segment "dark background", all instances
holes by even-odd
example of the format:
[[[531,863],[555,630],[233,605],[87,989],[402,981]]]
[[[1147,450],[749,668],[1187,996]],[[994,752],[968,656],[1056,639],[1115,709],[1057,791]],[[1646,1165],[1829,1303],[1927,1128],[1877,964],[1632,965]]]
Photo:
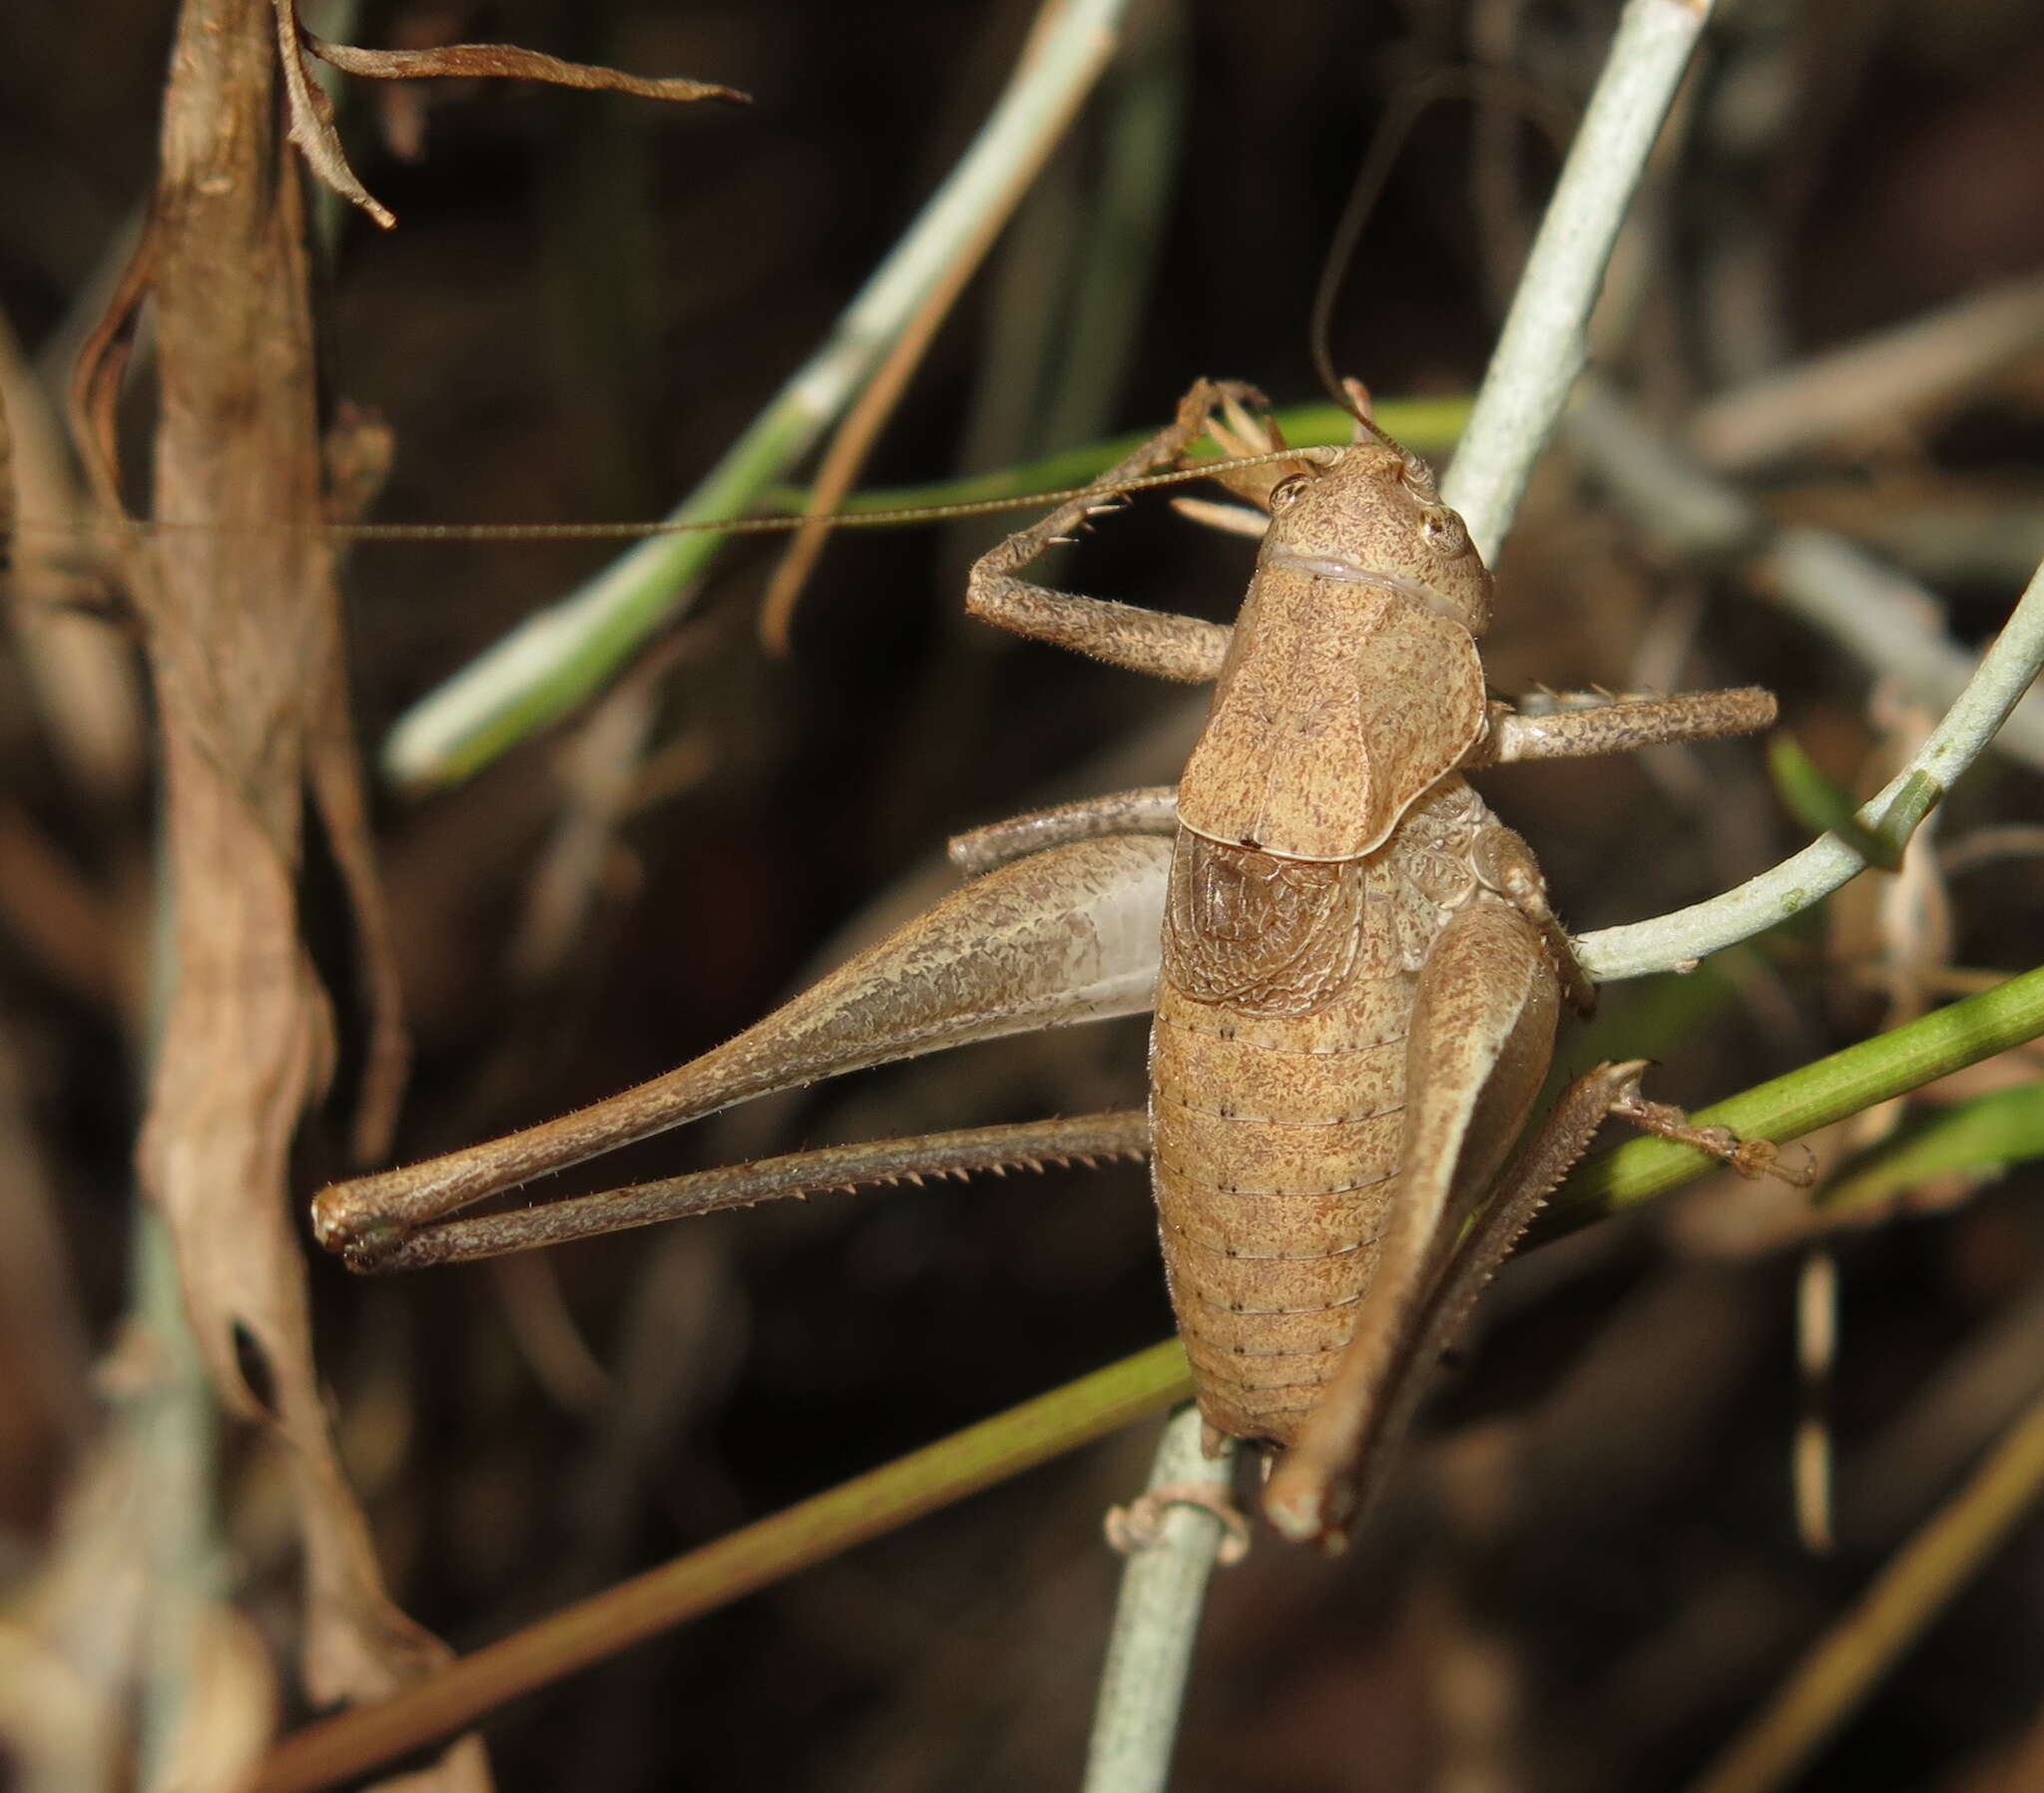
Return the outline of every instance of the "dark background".
[[[1769,1693],[2035,1385],[2032,1349],[1929,1452],[1903,1448],[1950,1373],[1999,1336],[2036,1339],[2044,1234],[2024,1178],[1841,1240],[1844,1340],[1833,1389],[1843,1545],[1826,1561],[1796,1546],[1788,1498],[1795,1254],[1688,1206],[1584,1234],[1508,1273],[1371,1536],[1334,1566],[1270,1541],[1215,1586],[1175,1785],[1183,1789],[1622,1789],[1680,1785]],[[807,354],[967,142],[1013,62],[1027,7],[705,4],[367,8],[356,42],[450,33],[739,85],[755,105],[666,109],[597,96],[436,86],[420,163],[378,149],[373,95],[348,102],[358,169],[400,225],[331,217],[325,318],[331,396],[377,407],[397,437],[383,519],[538,521],[651,516],[684,493]],[[399,1599],[459,1648],[488,1640],[576,1596],[1162,1336],[1169,1325],[1141,1174],[1125,1169],[815,1201],[381,1286],[315,1266],[322,1355]],[[752,616],[772,547],[734,549],[667,650],[633,811],[606,841],[564,944],[518,946],[556,828],[578,813],[569,730],[527,746],[465,788],[379,813],[420,1057],[399,1151],[409,1158],[565,1110],[712,1046],[766,1010],[882,894],[935,870],[943,835],[1044,801],[1168,778],[1185,742],[1181,694],[961,623],[962,570],[998,523],[836,538],[778,661],[757,649]],[[1111,84],[938,341],[861,483],[918,482],[1161,421],[1196,375],[1247,377],[1288,404],[1312,397],[1304,320],[1327,237],[1373,125],[1406,82],[1500,52],[1543,102],[1579,106],[1610,36],[1608,5],[1298,4],[1141,7],[1154,87],[1179,107],[1149,257],[1128,257],[1126,355],[1060,373],[1053,350],[1124,77]],[[1600,356],[1671,431],[1702,396],[2036,266],[2044,254],[2044,35],[2030,6],[1734,5],[1706,41],[1686,146],[1655,172],[1634,314]],[[1075,1782],[1116,1573],[1098,1516],[1144,1477],[1150,1427],[949,1511],[522,1703],[489,1731],[505,1787],[1034,1788]],[[36,723],[17,655],[0,705],[9,898],[0,921],[0,1012],[62,1206],[62,1249],[0,1242],[103,1345],[122,1306],[135,1047],[130,966],[146,951],[147,767],[80,792]],[[1622,683],[1668,604],[1705,606],[1683,683],[1771,682],[1810,754],[1849,783],[1876,749],[1863,672],[1764,603],[1740,570],[1672,567],[1554,456],[1502,564],[1493,685]],[[149,184],[168,7],[96,0],[0,12],[0,303],[30,355],[59,360]],[[1540,132],[1451,101],[1420,123],[1366,231],[1335,317],[1334,359],[1389,397],[1471,391],[1554,159]],[[2007,611],[2040,499],[2044,362],[2031,358],[1914,416],[1769,468],[1756,484],[1778,515],[1870,530],[1912,507],[1976,518],[1972,536],[1917,560],[1969,643]],[[1608,761],[1488,779],[1579,928],[1655,914],[1751,874],[1799,842],[1749,743],[1711,751],[1688,779]],[[1958,1598],[1802,1783],[1814,1788],[1987,1788],[1992,1757],[2036,1724],[2040,1553],[2033,1529]],[[1566,1065],[1647,1039],[1660,1096],[1700,1102],[1803,1062],[1881,1023],[1849,912],[1782,933],[1684,987],[1614,991],[1602,1041],[1564,1037]],[[1123,1022],[872,1075],[622,1155],[606,1182],[826,1141],[1140,1101],[1143,1027]],[[604,550],[547,543],[360,549],[348,570],[363,742],[512,623],[604,564]],[[1101,531],[1063,573],[1084,589],[1225,618],[1250,556],[1149,501]],[[0,1569],[34,1562],[83,1419],[25,1408],[0,1421]],[[227,1501],[257,1616],[288,1649],[292,1535],[264,1456],[231,1439]],[[2038,873],[2022,860],[1954,883],[1959,966],[2020,971],[2034,955]],[[1962,792],[1950,830],[2037,813],[2035,778],[1997,767]],[[302,1189],[344,1171],[337,1121],[305,1138]],[[0,1383],[48,1337],[0,1312]],[[335,980],[348,971],[335,891],[313,876]],[[34,883],[41,852],[75,882]]]

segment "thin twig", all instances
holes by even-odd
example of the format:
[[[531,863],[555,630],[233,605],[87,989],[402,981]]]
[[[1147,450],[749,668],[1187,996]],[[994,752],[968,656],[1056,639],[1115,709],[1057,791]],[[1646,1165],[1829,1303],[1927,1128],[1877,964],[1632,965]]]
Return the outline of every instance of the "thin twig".
[[[1845,1480],[1850,1495],[1840,1519],[1846,1548],[1858,1551],[1889,1550],[1932,1510],[1937,1497],[1958,1482],[1961,1468],[1978,1460],[1988,1443],[2013,1423],[2029,1401],[2044,1397],[2044,1275],[1997,1309],[1912,1393],[1908,1401],[1848,1463]]]
[[[1740,385],[1696,409],[1686,429],[1688,443],[1701,460],[1720,471],[1739,471],[1853,431],[1893,425],[1901,413],[1961,395],[1993,371],[2044,342],[2044,274],[1985,287],[1935,310]]]
[[[851,401],[957,257],[971,244],[1017,164],[1033,161],[1069,119],[1076,96],[1090,88],[1111,55],[1126,0],[1051,0],[1031,57],[1012,82],[964,158],[842,315],[833,331],[674,513],[676,522],[744,513],[767,484],[781,478]],[[399,718],[381,754],[385,773],[402,786],[426,786],[466,777],[534,729],[560,716],[605,682],[651,634],[683,612],[720,543],[714,534],[648,540],[579,590],[529,619]]]
[[[2038,1398],[1965,1487],[1887,1566],[1855,1607],[1822,1637],[1775,1700],[1692,1787],[1692,1793],[1768,1793],[1784,1784],[1862,1699],[1930,1619],[1979,1568],[2044,1492],[2044,1397]]]
[[[1216,1502],[1229,1499],[1235,1455],[1232,1443],[1218,1458],[1203,1455],[1204,1422],[1197,1406],[1187,1406],[1167,1423],[1145,1497],[1161,1506],[1141,1532],[1122,1541],[1129,1554],[1102,1675],[1082,1793],[1163,1793],[1184,1701],[1184,1689],[1208,1581],[1230,1530],[1218,1512],[1183,1497],[1191,1490],[1209,1491]]]
[[[1063,111],[1049,116],[1024,153],[1013,158],[970,229],[908,315],[833,434],[811,485],[803,521],[768,580],[761,601],[759,635],[767,653],[783,657],[788,651],[794,608],[830,532],[832,511],[852,485],[936,335],[1067,130],[1090,84],[1070,84],[1062,92]],[[1055,21],[1047,8],[1023,52],[1020,67],[1025,74]]]
[[[1974,673],[1976,657],[1951,639],[1944,626],[1944,608],[1929,591],[1841,535],[1802,526],[1775,530],[1760,507],[1708,472],[1655,432],[1605,385],[1586,381],[1566,422],[1571,446],[1633,514],[1672,551],[1689,560],[1720,561],[1735,555],[1752,559],[1759,586],[1794,616],[1817,629],[1860,664],[1931,705],[1950,705]],[[2033,697],[2019,703],[1996,741],[1998,749],[2036,769],[2044,769],[2044,699]]]
[[[1597,983],[1692,966],[1708,954],[1749,938],[1813,905],[1865,867],[1866,859],[1838,835],[1827,833],[1770,871],[1703,903],[1644,922],[1598,931],[1576,941],[1580,961]],[[1898,852],[1922,820],[1984,749],[2044,665],[2044,568],[2040,568],[1959,697],[1903,770],[1855,814],[1856,823]]]
[[[1983,825],[1944,845],[1939,852],[1939,869],[1947,878],[1956,877],[2009,858],[2028,858],[2044,856],[2044,825],[2019,823]]]
[[[1181,1346],[1174,1339],[1033,1400],[623,1582],[459,1660],[381,1704],[352,1709],[288,1735],[267,1757],[246,1793],[302,1793],[350,1778],[466,1726],[471,1720],[524,1693],[966,1495],[1187,1398],[1191,1380]]]

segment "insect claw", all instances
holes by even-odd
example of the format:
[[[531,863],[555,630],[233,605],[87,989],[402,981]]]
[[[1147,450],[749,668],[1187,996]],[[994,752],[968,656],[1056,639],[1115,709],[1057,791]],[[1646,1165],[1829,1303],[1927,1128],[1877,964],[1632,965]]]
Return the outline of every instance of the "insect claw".
[[[1281,433],[1273,419],[1258,420],[1235,392],[1227,392],[1222,395],[1222,416],[1226,419],[1225,434],[1214,427],[1217,420],[1209,418],[1209,434],[1219,447],[1232,456],[1266,452],[1285,446]]]
[[[1610,1111],[1650,1132],[1686,1144],[1716,1157],[1748,1181],[1769,1175],[1796,1187],[1808,1187],[1815,1179],[1814,1161],[1792,1167],[1781,1163],[1779,1145],[1770,1139],[1745,1137],[1722,1125],[1694,1125],[1682,1109],[1644,1099],[1635,1087]]]
[[[1226,1489],[1200,1483],[1174,1483],[1154,1488],[1127,1506],[1111,1507],[1104,1520],[1104,1530],[1111,1548],[1127,1556],[1155,1546],[1162,1538],[1162,1521],[1171,1506],[1190,1506],[1206,1512],[1221,1523],[1224,1533],[1217,1557],[1222,1567],[1232,1567],[1247,1556],[1252,1546],[1249,1520],[1236,1505]]]

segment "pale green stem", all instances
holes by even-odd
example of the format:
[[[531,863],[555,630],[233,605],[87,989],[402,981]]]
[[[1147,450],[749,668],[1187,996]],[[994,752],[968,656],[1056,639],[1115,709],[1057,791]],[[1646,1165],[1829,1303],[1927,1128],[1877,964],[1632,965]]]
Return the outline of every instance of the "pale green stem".
[[[1228,1531],[1220,1517],[1196,1503],[1171,1497],[1191,1489],[1208,1490],[1216,1501],[1229,1499],[1235,1447],[1212,1459],[1202,1453],[1204,1423],[1198,1408],[1189,1404],[1168,1421],[1149,1482],[1148,1494],[1168,1503],[1155,1521],[1154,1535],[1131,1544],[1100,1686],[1083,1793],[1161,1793],[1166,1785],[1205,1590]]]
[[[146,1555],[150,1584],[137,1703],[137,1785],[147,1793],[157,1793],[185,1752],[199,1699],[192,1672],[194,1640],[209,1609],[225,1592],[225,1550],[219,1492],[220,1413],[214,1384],[192,1324],[179,1269],[175,1234],[162,1208],[137,1186],[129,1247],[127,1324],[145,1343],[146,1376],[121,1406],[122,1421],[133,1430],[147,1474]],[[161,831],[155,847],[145,1059],[153,1075],[161,1054],[162,1032],[178,976],[175,884],[167,842]]]
[[[1951,704],[1976,672],[1976,657],[1947,634],[1943,605],[1917,582],[1839,534],[1807,527],[1775,528],[1760,506],[1709,473],[1654,430],[1601,381],[1584,380],[1567,417],[1572,450],[1664,546],[1687,561],[1710,563],[1736,557],[1751,561],[1759,588],[1874,672],[1938,709]],[[2018,703],[1995,741],[1997,750],[2035,769],[2044,769],[2044,699],[2033,696]]]
[[[1710,0],[1627,0],[1603,74],[1589,104],[1529,256],[1463,439],[1442,485],[1445,498],[1463,516],[1478,551],[1493,565],[1534,467],[1555,432],[1587,352],[1588,325],[1621,224],[1711,8]]]
[[[1713,899],[1648,921],[1594,932],[1576,941],[1579,958],[1597,983],[1688,968],[1708,954],[1759,933],[1821,900],[1865,867],[1865,857],[1840,836],[1827,833],[1773,869]],[[1902,771],[1856,813],[1856,823],[1897,850],[1983,749],[2044,666],[2044,568],[2040,568],[1959,697]]]
[[[148,1560],[151,1587],[137,1729],[138,1783],[145,1789],[163,1788],[169,1768],[189,1751],[187,1731],[199,1706],[193,1678],[193,1651],[208,1609],[224,1592],[216,1479],[218,1413],[210,1380],[187,1315],[170,1226],[152,1202],[138,1197],[131,1260],[130,1318],[148,1342],[149,1376],[127,1401],[149,1478]]]

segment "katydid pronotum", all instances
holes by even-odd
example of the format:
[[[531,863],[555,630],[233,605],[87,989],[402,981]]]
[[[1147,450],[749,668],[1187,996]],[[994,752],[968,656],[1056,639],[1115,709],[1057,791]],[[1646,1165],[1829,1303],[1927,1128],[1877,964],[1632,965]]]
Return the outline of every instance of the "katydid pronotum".
[[[1368,426],[1347,449],[1304,448],[1219,477],[1270,517],[1255,577],[1234,628],[1053,591],[1019,575],[1117,487],[1174,462],[1205,431],[1232,449],[1269,450],[1245,386],[1200,382],[1167,428],[1099,483],[982,557],[972,572],[967,608],[994,625],[1170,679],[1218,683],[1207,726],[1178,786],[1100,798],[988,828],[951,843],[966,886],[728,1044],[658,1079],[545,1124],[321,1191],[312,1209],[318,1239],[360,1268],[391,1268],[487,1255],[804,1191],[1081,1157],[1151,1153],[1170,1287],[1210,1431],[1267,1444],[1278,1454],[1263,1508],[1285,1537],[1341,1544],[1460,1314],[1607,1114],[1621,1113],[1750,1164],[1766,1152],[1694,1130],[1637,1092],[1641,1063],[1602,1065],[1568,1087],[1551,1116],[1512,1153],[1547,1071],[1561,1005],[1588,1011],[1593,996],[1524,841],[1497,822],[1462,775],[1471,766],[1745,732],[1772,721],[1775,700],[1762,689],[1514,706],[1487,698],[1477,645],[1490,617],[1491,578],[1423,463]],[[480,1198],[751,1098],[951,1045],[1155,1008],[1149,1109],[812,1151],[480,1218],[444,1218]]]

